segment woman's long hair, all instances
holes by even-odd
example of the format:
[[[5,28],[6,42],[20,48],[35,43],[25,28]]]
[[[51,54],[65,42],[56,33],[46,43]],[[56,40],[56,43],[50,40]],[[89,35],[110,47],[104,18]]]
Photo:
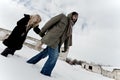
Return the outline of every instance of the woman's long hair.
[[[27,31],[31,28],[33,28],[37,26],[38,26],[41,21],[41,19],[40,15],[36,14],[37,15],[30,15],[30,20],[29,20],[27,25],[25,26],[27,27],[26,30]]]

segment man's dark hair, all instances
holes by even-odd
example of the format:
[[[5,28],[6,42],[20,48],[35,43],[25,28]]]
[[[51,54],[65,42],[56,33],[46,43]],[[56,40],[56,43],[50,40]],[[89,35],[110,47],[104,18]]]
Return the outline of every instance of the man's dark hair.
[[[78,15],[78,13],[76,12],[72,12],[72,15]]]

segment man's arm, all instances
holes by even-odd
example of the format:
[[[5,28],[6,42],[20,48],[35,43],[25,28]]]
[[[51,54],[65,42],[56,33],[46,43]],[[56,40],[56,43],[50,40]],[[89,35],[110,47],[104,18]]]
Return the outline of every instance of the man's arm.
[[[53,25],[59,21],[60,21],[60,20],[64,15],[65,14],[60,14],[52,18],[45,24],[41,30],[41,33],[45,33],[46,31],[52,27],[52,25]]]
[[[68,51],[70,46],[72,46],[72,35],[70,36],[65,40],[64,45],[64,51],[61,52],[64,52]]]
[[[41,31],[38,27],[37,25],[34,29],[33,27],[34,32],[39,35],[41,36],[39,37],[43,37],[45,34],[41,32]]]

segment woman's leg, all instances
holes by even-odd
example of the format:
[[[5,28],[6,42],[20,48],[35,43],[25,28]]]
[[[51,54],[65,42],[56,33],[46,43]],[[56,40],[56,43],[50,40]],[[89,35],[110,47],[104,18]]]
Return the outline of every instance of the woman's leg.
[[[7,48],[0,54],[6,57],[9,55],[7,54],[11,54],[14,55],[14,53],[16,50],[12,48]]]
[[[10,49],[10,53],[7,53],[13,55],[14,55],[14,54],[16,50],[17,49],[11,48]]]

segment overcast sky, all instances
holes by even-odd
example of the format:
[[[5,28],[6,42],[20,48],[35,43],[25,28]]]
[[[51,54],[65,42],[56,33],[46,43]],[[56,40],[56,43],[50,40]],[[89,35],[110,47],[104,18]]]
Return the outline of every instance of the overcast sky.
[[[17,21],[22,17],[24,13],[32,14],[36,13],[40,14],[42,18],[42,22],[41,22],[39,27],[41,28],[45,23],[45,22],[53,16],[58,14],[61,13],[67,14],[72,11],[77,11],[79,14],[79,18],[75,26],[74,27],[73,42],[73,46],[70,51],[68,56],[74,58],[96,62],[103,63],[111,64],[114,63],[118,66],[120,63],[118,60],[120,53],[120,35],[119,37],[120,31],[120,1],[118,0],[5,0],[1,0],[0,3],[0,27],[12,30],[16,24],[16,20]],[[29,35],[34,36],[35,34],[32,30],[29,34]]]

